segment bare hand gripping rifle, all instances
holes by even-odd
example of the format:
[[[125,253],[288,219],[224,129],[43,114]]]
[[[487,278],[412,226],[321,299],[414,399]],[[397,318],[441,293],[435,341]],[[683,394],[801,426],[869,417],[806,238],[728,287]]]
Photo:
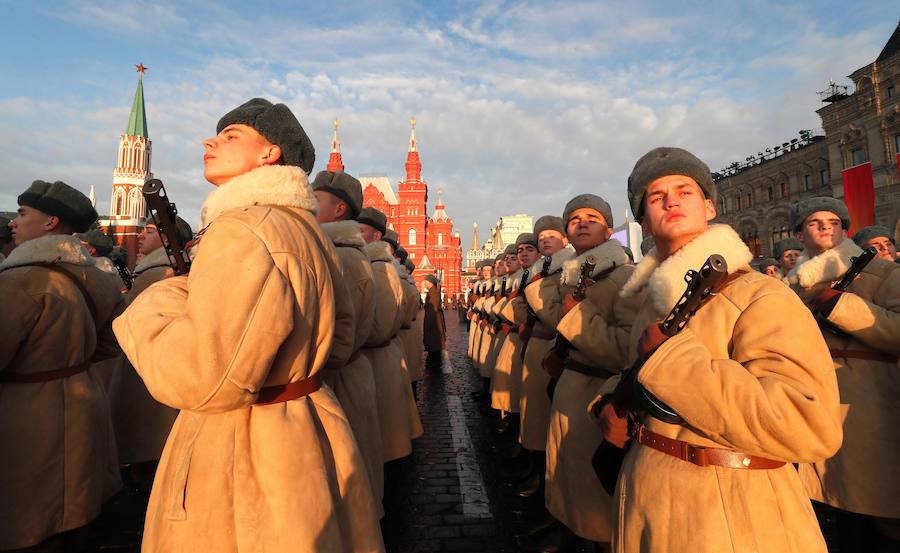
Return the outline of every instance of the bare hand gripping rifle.
[[[177,230],[177,210],[175,204],[169,200],[162,181],[158,179],[150,179],[144,185],[142,191],[151,218],[161,236],[161,240],[175,275],[185,275],[190,271],[191,261],[185,243],[182,243]]]
[[[561,335],[557,334],[556,340],[554,345],[547,353],[543,359],[542,363],[543,369],[552,377],[546,390],[551,399],[552,399],[556,384],[564,368],[564,364],[572,345],[568,340]],[[588,285],[591,280],[591,275],[596,267],[596,259],[592,256],[587,256],[582,265],[578,281],[571,295],[576,299],[580,301],[584,299]]]
[[[869,247],[862,252],[859,256],[851,257],[850,262],[850,266],[841,278],[832,287],[833,290],[842,292],[846,291],[853,282],[865,268],[877,255],[877,250],[873,247]],[[836,335],[846,337],[850,335],[840,329],[826,319],[828,318],[814,309],[813,315],[820,328]]]
[[[683,330],[698,310],[717,294],[724,284],[728,275],[727,264],[722,255],[712,254],[698,271],[690,269],[685,276],[687,288],[665,319],[659,324],[661,332],[668,337],[674,336]],[[637,374],[652,353],[645,358],[639,358],[634,365],[622,373],[620,381],[611,395],[603,399],[601,405],[607,402],[612,403],[617,413],[627,413],[630,427],[637,420],[637,412],[646,412],[652,416],[670,424],[679,424],[683,421],[677,413],[649,392],[637,380]],[[593,468],[607,493],[614,495],[619,473],[630,443],[621,449],[604,440],[597,449],[592,459]]]

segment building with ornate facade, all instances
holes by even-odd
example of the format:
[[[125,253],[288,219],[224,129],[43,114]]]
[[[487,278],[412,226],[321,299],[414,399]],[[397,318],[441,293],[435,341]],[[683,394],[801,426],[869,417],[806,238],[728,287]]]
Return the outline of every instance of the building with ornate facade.
[[[820,94],[824,106],[817,110],[825,134],[801,131],[800,136],[747,158],[746,162],[734,163],[714,175],[719,191],[717,220],[732,225],[756,255],[770,256],[775,242],[789,235],[788,214],[791,204],[812,196],[829,196],[845,198],[844,185],[847,172],[861,167],[870,170],[874,195],[874,223],[897,230],[900,213],[900,173],[898,169],[900,146],[900,23],[874,62],[853,72],[849,77],[854,83],[853,89],[833,83]]]
[[[120,135],[117,162],[113,175],[109,218],[99,220],[100,227],[115,240],[116,244],[125,248],[128,254],[129,263],[133,265],[137,250],[137,237],[146,224],[146,209],[142,191],[144,183],[153,177],[151,170],[151,144],[148,131],[144,101],[142,77],[146,69],[142,64],[137,64],[139,78],[128,123],[124,134]]]
[[[421,287],[422,281],[427,274],[435,274],[441,279],[444,293],[450,296],[461,291],[462,253],[459,233],[453,230],[453,222],[439,196],[433,214],[429,217],[427,209],[428,193],[428,184],[422,177],[422,166],[419,154],[414,119],[412,125],[405,167],[406,178],[399,182],[395,193],[387,176],[375,175],[364,175],[359,178],[363,188],[363,206],[377,208],[388,216],[388,227],[397,232],[400,244],[407,250],[416,267],[414,274],[417,286]],[[340,154],[336,128],[332,146],[332,155]]]

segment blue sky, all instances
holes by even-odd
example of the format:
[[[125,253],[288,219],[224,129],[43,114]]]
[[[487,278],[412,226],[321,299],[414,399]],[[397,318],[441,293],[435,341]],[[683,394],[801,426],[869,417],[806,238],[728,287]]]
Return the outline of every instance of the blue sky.
[[[395,182],[402,179],[410,117],[415,115],[425,178],[433,192],[442,187],[448,211],[468,245],[473,220],[485,231],[500,215],[560,213],[565,202],[577,193],[594,192],[610,201],[619,224],[626,210],[624,183],[636,158],[657,145],[677,145],[693,150],[715,170],[767,147],[796,137],[798,129],[819,129],[817,90],[873,61],[897,24],[900,14],[890,2],[681,2],[380,2],[276,3],[110,0],[26,3],[0,0],[0,158],[5,174],[0,181],[0,210],[14,210],[16,197],[33,179],[63,180],[85,191],[96,186],[99,211],[107,210],[118,136],[124,130],[136,83],[135,62],[149,66],[144,85],[155,172],[193,223],[209,187],[202,177],[200,140],[213,133],[217,117],[250,97],[263,96],[290,105],[318,148],[315,172],[327,164],[332,120],[339,117],[345,165],[352,174],[386,174]]]

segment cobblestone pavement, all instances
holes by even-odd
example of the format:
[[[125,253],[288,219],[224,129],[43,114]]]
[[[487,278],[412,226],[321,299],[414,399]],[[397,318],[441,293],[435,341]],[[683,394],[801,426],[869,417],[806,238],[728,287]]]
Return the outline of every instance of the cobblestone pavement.
[[[425,367],[425,378],[419,385],[417,399],[425,434],[415,442],[412,456],[401,463],[398,500],[387,508],[395,515],[393,527],[398,529],[393,549],[401,553],[424,552],[513,552],[522,550],[514,538],[518,525],[513,511],[520,507],[505,493],[503,469],[492,450],[493,438],[471,395],[479,385],[478,377],[465,355],[467,336],[465,327],[457,323],[457,312],[448,310],[446,314],[448,332],[447,347],[440,366]],[[90,530],[91,551],[112,552],[138,552],[148,493],[127,487],[110,501]],[[832,542],[831,522],[826,521],[825,535]],[[589,543],[578,551],[593,551]],[[830,543],[829,550],[833,553],[838,549]]]

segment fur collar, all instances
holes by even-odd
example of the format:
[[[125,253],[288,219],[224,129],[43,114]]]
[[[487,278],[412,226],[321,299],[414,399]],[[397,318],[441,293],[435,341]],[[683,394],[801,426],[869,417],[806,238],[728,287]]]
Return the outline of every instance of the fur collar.
[[[160,247],[145,256],[139,261],[137,263],[134,270],[134,274],[137,275],[151,268],[154,268],[162,266],[169,266],[170,263],[164,247]]]
[[[113,275],[120,276],[117,268],[111,259],[103,256],[99,256],[93,258],[95,266],[102,271]]]
[[[729,273],[733,273],[749,264],[753,257],[746,245],[730,226],[723,224],[709,225],[708,230],[687,244],[660,264],[656,249],[651,250],[636,267],[632,275],[623,287],[621,293],[624,298],[635,295],[647,285],[656,314],[661,318],[668,313],[686,289],[685,274],[690,269],[698,270],[713,252],[722,255],[727,263]]]
[[[392,254],[390,245],[384,241],[378,240],[379,241],[374,241],[367,244],[363,247],[363,251],[367,256],[371,262],[382,261],[389,262],[395,259]]]
[[[850,267],[851,263],[850,258],[861,254],[863,250],[850,239],[846,238],[836,247],[828,250],[810,259],[806,250],[803,251],[798,259],[797,264],[789,274],[788,279],[791,284],[798,284],[803,288],[810,288],[821,282],[830,282],[842,277]]]
[[[397,263],[396,266],[397,271],[399,276],[401,280],[405,280],[408,281],[410,276],[407,268],[404,266]]]
[[[551,255],[551,262],[548,274],[553,274],[558,270],[560,270],[565,262],[575,257],[575,253],[574,248],[570,245],[566,245],[564,248]],[[543,266],[546,255],[538,260],[534,265],[535,271],[535,275],[539,273]]]
[[[513,290],[517,289],[522,276],[523,270],[519,269],[513,273],[507,275],[507,286],[508,290]]]
[[[237,177],[213,190],[205,199],[201,212],[201,227],[205,227],[224,212],[238,208],[257,205],[269,205],[301,208],[316,214],[318,205],[305,173],[299,167],[284,165],[267,165],[255,169]]]
[[[56,262],[82,266],[95,265],[95,261],[84,247],[79,239],[71,235],[49,235],[27,241],[15,248],[0,266],[0,271],[14,267],[25,265],[37,262]]]
[[[576,257],[570,259],[563,263],[560,283],[563,285],[575,286],[580,276],[582,265],[588,256],[594,256],[597,265],[591,275],[592,277],[603,271],[615,266],[622,266],[628,263],[629,259],[624,250],[618,242],[614,240],[609,240]]]
[[[337,247],[351,247],[362,250],[365,245],[365,242],[362,237],[360,232],[359,225],[356,221],[350,220],[346,221],[338,221],[322,224],[321,228]]]

